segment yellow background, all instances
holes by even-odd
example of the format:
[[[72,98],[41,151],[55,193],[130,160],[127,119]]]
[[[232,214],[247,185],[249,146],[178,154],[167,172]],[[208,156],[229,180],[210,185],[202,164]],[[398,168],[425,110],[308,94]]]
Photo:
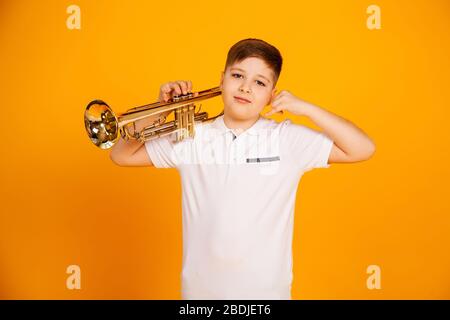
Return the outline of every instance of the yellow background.
[[[109,152],[96,148],[86,136],[82,114],[88,102],[96,98],[104,99],[117,113],[138,105],[156,101],[160,84],[172,80],[193,80],[194,90],[204,90],[218,85],[228,49],[236,42],[247,37],[261,38],[278,47],[285,60],[278,86],[351,120],[375,140],[378,150],[370,161],[354,164],[337,164],[305,174],[300,184],[295,217],[293,299],[450,299],[450,237],[449,146],[450,3],[446,0],[438,1],[229,1],[218,3],[207,1],[4,1],[0,1],[1,134],[0,299],[100,299],[179,299],[182,246],[180,177],[175,169],[127,168],[116,166],[109,160]],[[81,290],[67,290],[66,285],[66,267],[72,264],[81,266]],[[366,8],[371,4],[380,5],[382,30],[369,30],[366,26]],[[76,3],[81,9],[81,30],[68,30],[66,7]],[[377,264],[381,269],[381,290],[368,290],[366,267]],[[207,102],[212,116],[222,110],[221,98]],[[310,121],[290,114],[283,116],[317,129]]]

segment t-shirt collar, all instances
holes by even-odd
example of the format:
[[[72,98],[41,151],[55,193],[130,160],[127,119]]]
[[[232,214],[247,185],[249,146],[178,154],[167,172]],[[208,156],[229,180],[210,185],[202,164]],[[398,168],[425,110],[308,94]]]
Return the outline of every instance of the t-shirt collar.
[[[212,127],[218,130],[220,134],[224,134],[229,132],[233,133],[233,129],[228,128],[225,123],[223,119],[224,115],[221,115],[214,120],[212,124]],[[258,131],[262,124],[264,118],[261,116],[259,116],[258,120],[249,128],[242,132],[241,134],[247,133],[248,134],[253,135],[257,135]]]

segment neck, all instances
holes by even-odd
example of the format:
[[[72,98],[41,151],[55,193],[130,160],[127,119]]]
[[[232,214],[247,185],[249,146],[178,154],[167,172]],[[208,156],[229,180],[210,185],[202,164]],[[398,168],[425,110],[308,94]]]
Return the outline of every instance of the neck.
[[[223,120],[227,128],[232,129],[235,133],[239,134],[243,132],[254,125],[260,118],[259,114],[256,118],[255,118],[243,120],[235,119],[230,118],[227,114],[224,114]]]

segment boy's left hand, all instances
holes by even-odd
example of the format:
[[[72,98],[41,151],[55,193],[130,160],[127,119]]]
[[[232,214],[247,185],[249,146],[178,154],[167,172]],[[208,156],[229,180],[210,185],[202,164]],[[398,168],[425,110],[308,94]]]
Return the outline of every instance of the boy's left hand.
[[[304,110],[307,103],[286,90],[283,90],[274,97],[270,103],[271,107],[270,111],[264,114],[264,116],[270,116],[278,112],[283,113],[283,110],[286,110],[296,115],[300,116],[305,114]]]

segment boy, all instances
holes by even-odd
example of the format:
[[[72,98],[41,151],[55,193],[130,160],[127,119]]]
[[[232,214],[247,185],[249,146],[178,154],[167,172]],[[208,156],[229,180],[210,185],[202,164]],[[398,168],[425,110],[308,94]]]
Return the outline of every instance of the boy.
[[[286,90],[276,94],[276,84],[282,67],[282,57],[277,49],[264,41],[256,39],[246,39],[238,42],[230,49],[220,84],[225,113],[210,123],[196,125],[196,136],[174,144],[170,135],[143,143],[119,140],[111,152],[111,158],[116,164],[124,166],[154,166],[160,168],[176,167],[179,171],[182,183],[183,237],[182,282],[182,299],[291,299],[292,265],[292,237],[295,200],[298,183],[303,173],[314,168],[328,168],[330,163],[356,162],[370,159],[376,147],[370,138],[350,122],[317,106],[303,101]],[[304,126],[294,124],[289,120],[279,122],[259,116],[261,112],[268,103],[272,108],[265,116],[284,111],[308,117],[324,131],[318,132]],[[159,99],[166,101],[175,95],[192,91],[191,81],[175,81],[161,86]],[[140,122],[137,131],[155,119],[147,119]]]

